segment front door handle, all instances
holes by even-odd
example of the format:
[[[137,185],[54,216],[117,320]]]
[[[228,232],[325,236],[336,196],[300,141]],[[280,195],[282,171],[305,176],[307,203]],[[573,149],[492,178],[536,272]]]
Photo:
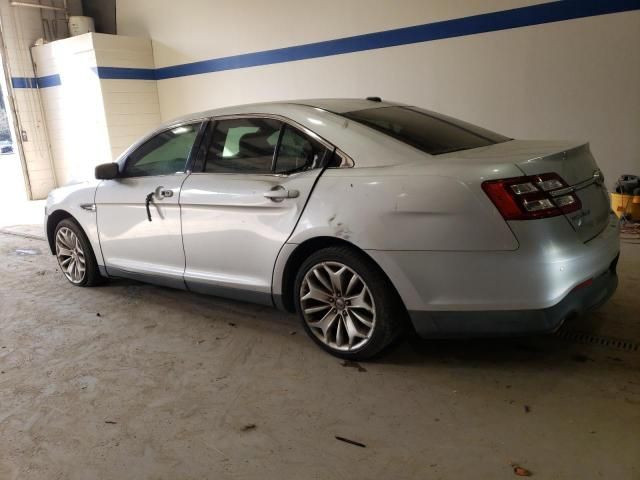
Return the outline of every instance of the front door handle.
[[[155,195],[159,198],[167,198],[172,197],[174,193],[173,190],[169,189],[165,189],[163,186],[159,186],[155,191]]]
[[[150,205],[153,201],[154,196],[160,199],[164,198],[168,198],[173,196],[173,191],[169,189],[166,189],[162,186],[158,186],[155,191],[151,192],[146,196],[145,201],[145,207],[147,215],[148,221],[151,222],[152,218],[150,207]]]
[[[300,193],[298,190],[288,190],[284,187],[280,185],[274,187],[269,191],[264,193],[264,197],[265,197],[275,202],[280,202],[285,199],[292,198],[297,198]]]

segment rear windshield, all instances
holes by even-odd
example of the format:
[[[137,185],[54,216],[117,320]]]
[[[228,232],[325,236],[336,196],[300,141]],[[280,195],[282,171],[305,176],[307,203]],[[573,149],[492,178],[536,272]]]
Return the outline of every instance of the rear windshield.
[[[501,135],[450,117],[413,107],[397,106],[391,106],[354,111],[341,114],[347,118],[356,121],[412,146],[429,154],[434,155],[482,147],[504,142],[510,139]]]

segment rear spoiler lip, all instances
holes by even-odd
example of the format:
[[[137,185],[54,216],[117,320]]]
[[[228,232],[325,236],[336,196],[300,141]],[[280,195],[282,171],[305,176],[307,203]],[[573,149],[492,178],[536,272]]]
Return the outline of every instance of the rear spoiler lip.
[[[531,158],[533,159],[530,160],[546,158],[562,154],[566,154],[580,150],[585,150],[590,152],[590,141],[554,141],[559,143],[562,142],[566,144],[554,150]]]

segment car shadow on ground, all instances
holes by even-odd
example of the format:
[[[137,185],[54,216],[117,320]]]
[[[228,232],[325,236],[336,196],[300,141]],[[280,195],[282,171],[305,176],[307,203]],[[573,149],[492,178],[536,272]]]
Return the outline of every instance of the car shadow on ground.
[[[599,336],[603,317],[595,313],[569,319],[555,334],[518,337],[458,339],[424,339],[411,332],[390,348],[375,362],[387,364],[406,365],[438,362],[481,367],[496,365],[502,365],[537,368],[538,366],[552,364],[560,368],[563,364],[583,363],[593,366],[606,364],[635,369],[640,368],[640,347],[637,341]]]
[[[460,339],[445,340],[437,339],[423,339],[410,331],[376,358],[368,362],[383,365],[406,365],[437,364],[463,365],[467,367],[512,366],[535,369],[543,365],[554,364],[557,368],[565,364],[587,363],[593,365],[597,362],[631,367],[640,363],[640,351],[620,351],[605,345],[581,343],[570,340],[574,333],[596,337],[604,318],[596,313],[568,320],[556,334],[520,337]],[[112,279],[101,290],[109,295],[124,296],[135,301],[161,302],[163,309],[182,313],[186,310],[214,321],[226,321],[226,314],[231,315],[254,331],[282,329],[288,334],[294,332],[305,335],[297,315],[282,312],[270,307],[151,285],[124,279]],[[315,344],[309,339],[308,348],[317,349]]]

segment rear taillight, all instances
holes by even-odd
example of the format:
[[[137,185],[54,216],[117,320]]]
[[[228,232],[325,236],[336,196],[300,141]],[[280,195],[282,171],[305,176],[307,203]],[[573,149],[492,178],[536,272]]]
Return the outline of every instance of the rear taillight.
[[[521,220],[545,218],[570,213],[581,208],[581,201],[572,190],[567,189],[568,185],[560,176],[554,173],[547,173],[538,175],[488,181],[482,182],[482,188],[498,209],[505,220]]]

